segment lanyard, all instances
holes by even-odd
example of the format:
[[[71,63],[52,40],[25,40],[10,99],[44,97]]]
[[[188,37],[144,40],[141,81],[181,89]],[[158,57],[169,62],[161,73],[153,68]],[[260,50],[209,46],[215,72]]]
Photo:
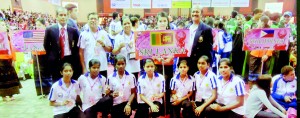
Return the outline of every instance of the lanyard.
[[[203,76],[202,78],[201,75],[202,75],[200,71],[198,72],[200,72],[199,76],[202,81],[200,81],[199,87],[201,87],[204,80],[205,78],[206,80],[206,76],[208,73],[208,69],[207,71]]]
[[[91,30],[91,35],[92,35],[95,41],[97,41],[98,37],[98,35],[99,31],[97,29],[97,33],[94,34]]]
[[[70,88],[64,89],[66,88],[62,87],[64,85],[60,86],[62,90],[66,92],[68,94],[65,96],[70,96],[70,93],[74,85],[71,83],[70,82],[71,86],[68,87]],[[61,81],[63,82],[62,78]],[[65,83],[64,84],[65,86]]]
[[[124,91],[126,79],[126,75],[124,71],[124,74],[122,78],[121,78],[118,76],[119,83],[122,85],[122,88]]]
[[[221,90],[221,96],[223,96],[224,92],[226,89],[231,80],[228,80],[224,85],[223,83],[223,79],[221,83],[222,89],[221,88],[222,92]]]
[[[93,82],[93,86],[89,80],[89,77],[87,80],[90,86],[92,92],[93,90],[93,88],[97,82],[98,80],[100,82],[100,86],[102,86],[102,82],[101,82],[99,77],[96,77],[98,78],[94,78],[96,79],[94,83]]]

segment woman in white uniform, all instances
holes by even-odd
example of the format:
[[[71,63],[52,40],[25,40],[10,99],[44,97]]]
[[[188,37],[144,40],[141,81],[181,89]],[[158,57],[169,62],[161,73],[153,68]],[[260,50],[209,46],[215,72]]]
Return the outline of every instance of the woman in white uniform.
[[[245,104],[245,110],[246,108],[245,116],[248,118],[286,118],[286,110],[272,98],[271,93],[270,87],[271,83],[271,78],[273,78],[269,75],[262,75],[258,77],[258,78],[254,83],[254,84],[251,89],[250,92],[249,96]],[[273,112],[264,111],[263,109],[264,106]]]
[[[195,87],[195,81],[193,77],[189,75],[188,74],[189,67],[186,65],[188,65],[186,60],[181,60],[178,65],[179,73],[180,74],[178,74],[172,78],[170,83],[171,95],[171,118],[180,118],[180,111],[182,107],[183,109],[182,114],[184,118],[190,118],[194,116],[192,103],[191,102],[193,91]]]
[[[89,70],[90,71],[85,74],[80,76],[78,80],[81,92],[82,92],[83,97],[83,101],[82,108],[87,118],[96,118],[98,112],[101,112],[103,118],[106,118],[110,111],[113,103],[113,98],[108,94],[110,93],[108,87],[106,87],[106,77],[102,76],[100,73],[100,61],[97,59],[91,59],[89,62]]]
[[[217,82],[218,89],[217,90],[217,103],[211,105],[205,109],[205,117],[208,118],[222,118],[220,117],[227,118],[243,118],[244,112],[244,96],[246,93],[245,88],[245,84],[243,80],[240,77],[233,74],[232,71],[233,70],[232,65],[229,59],[228,58],[224,58],[220,60],[219,67],[220,76],[218,77]]]
[[[209,59],[208,56],[204,55],[200,57],[197,63],[197,64],[199,71],[194,74],[195,79],[196,83],[196,88],[195,101],[196,105],[195,114],[197,118],[204,118],[205,116],[204,109],[216,100],[217,96],[217,84],[216,75],[209,69],[210,65]]]
[[[121,55],[125,57],[126,57],[126,62],[128,62],[127,66],[125,68],[128,72],[134,74],[136,78],[138,78],[138,74],[140,70],[140,60],[136,60],[135,57],[135,46],[134,41],[135,43],[134,37],[134,33],[132,30],[132,25],[130,20],[128,17],[124,17],[126,18],[123,18],[121,23],[123,27],[123,31],[122,31],[115,37],[115,41],[114,48],[112,52],[115,55]]]
[[[63,77],[58,81],[53,84],[49,95],[50,105],[50,106],[54,106],[53,110],[54,116],[54,118],[69,118],[67,117],[76,118],[81,118],[83,117],[83,113],[82,112],[78,106],[76,106],[76,101],[79,102],[81,102],[81,100],[79,96],[80,92],[79,86],[78,82],[72,79],[71,78],[73,74],[73,70],[71,64],[65,62],[61,70],[61,73]]]
[[[125,57],[121,55],[117,55],[115,58],[114,63],[115,61],[115,66],[116,70],[109,76],[107,81],[110,91],[114,92],[113,93],[113,105],[111,114],[112,118],[129,118],[131,115],[131,109],[132,111],[131,105],[134,99],[136,91],[135,87],[136,83],[136,79],[135,79],[134,75],[126,71],[125,68],[127,66]]]
[[[160,74],[154,71],[155,69],[155,65],[153,60],[151,59],[146,59],[144,65],[144,67],[145,73],[141,75],[139,79],[138,78],[137,93],[137,97],[138,107],[135,116],[135,118],[149,118],[149,106],[150,108],[150,113],[152,118],[160,117],[163,113],[163,107],[162,102],[163,104],[163,98],[165,94],[165,78]]]

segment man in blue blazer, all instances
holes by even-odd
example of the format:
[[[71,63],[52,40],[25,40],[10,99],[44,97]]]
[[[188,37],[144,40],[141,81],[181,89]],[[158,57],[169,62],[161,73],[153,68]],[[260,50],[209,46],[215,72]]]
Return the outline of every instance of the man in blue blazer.
[[[190,33],[190,39],[188,44],[191,49],[191,53],[190,57],[184,58],[180,58],[180,60],[185,59],[189,62],[188,67],[189,65],[189,70],[188,74],[190,75],[194,75],[194,73],[198,71],[197,63],[199,58],[204,55],[208,56],[210,60],[209,61],[211,65],[212,63],[212,53],[213,47],[212,49],[213,41],[212,28],[201,21],[201,15],[202,9],[198,6],[196,6],[192,8],[192,14],[191,12],[193,24],[189,27]]]
[[[65,7],[67,10],[69,18],[67,22],[67,25],[74,28],[79,32],[79,27],[78,29],[77,23],[78,9],[76,5],[72,4],[67,4]]]
[[[47,28],[45,32],[44,43],[44,47],[46,52],[47,62],[46,66],[46,70],[48,77],[52,77],[53,83],[62,77],[60,72],[62,65],[66,62],[70,63],[72,64],[74,73],[73,74],[73,79],[78,79],[81,73],[81,68],[79,58],[79,47],[77,47],[77,46],[79,35],[76,29],[69,26],[68,26],[66,22],[68,17],[67,16],[67,10],[64,8],[58,8],[56,11],[57,21],[58,23]]]

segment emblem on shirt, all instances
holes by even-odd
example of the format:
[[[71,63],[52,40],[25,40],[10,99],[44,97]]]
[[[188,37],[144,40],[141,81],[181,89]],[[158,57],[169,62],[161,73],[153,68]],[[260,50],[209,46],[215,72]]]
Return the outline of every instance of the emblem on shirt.
[[[58,93],[58,97],[61,98],[63,97],[63,93]]]
[[[204,86],[209,87],[209,84],[208,83]]]
[[[157,87],[160,87],[160,84],[157,84]]]
[[[230,88],[230,91],[231,93],[234,92],[233,88]]]
[[[128,82],[128,85],[130,85],[130,82]]]
[[[198,41],[199,43],[203,42],[203,38],[204,37],[200,36]]]

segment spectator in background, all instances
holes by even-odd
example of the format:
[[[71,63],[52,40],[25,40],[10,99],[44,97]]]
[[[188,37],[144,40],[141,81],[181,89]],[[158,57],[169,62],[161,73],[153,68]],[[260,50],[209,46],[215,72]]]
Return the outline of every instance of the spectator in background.
[[[177,28],[180,29],[185,29],[185,23],[183,21],[179,21],[177,24]]]
[[[37,90],[36,88],[37,95],[41,95],[41,91],[39,87],[41,85],[38,85],[37,86],[37,82],[39,84],[40,78],[42,81],[42,83],[45,82],[47,83],[46,79],[50,79],[48,78],[46,77],[45,68],[47,62],[46,51],[44,50],[35,50],[37,51],[32,51],[32,56],[34,68],[34,78],[36,82],[35,81]],[[45,20],[42,18],[40,18],[35,21],[36,25],[36,30],[43,30],[43,32],[46,28],[45,24]],[[51,86],[43,86],[43,94],[49,94]],[[44,85],[48,85],[50,84],[41,84]],[[38,61],[40,63],[37,63],[37,59]],[[48,82],[49,83],[52,81],[50,80],[50,82]],[[40,77],[39,75],[40,73]]]
[[[218,28],[218,51],[217,49],[219,56],[218,58],[229,58],[232,50],[232,35],[228,32],[227,32],[225,28],[225,24],[221,21],[220,23],[219,21]]]
[[[174,22],[174,20],[172,16],[170,15],[169,14],[168,19],[170,24],[170,28],[169,29],[174,30],[178,29],[177,28]]]
[[[244,37],[243,26],[244,21],[245,23],[245,19],[243,15],[242,14],[238,14],[236,17],[237,23],[238,23],[238,27],[236,29],[234,34],[233,35],[232,52],[231,52],[232,57],[233,67],[235,74],[241,75],[242,73],[243,66],[245,55],[245,51],[242,50]]]
[[[77,25],[77,20],[76,22],[78,14],[78,9],[76,5],[72,4],[68,4],[64,7],[67,9],[69,18],[67,22],[67,25],[76,29],[77,29],[78,33],[79,31],[79,29]]]
[[[210,17],[208,17],[205,19],[205,23],[211,27],[214,27],[214,18]]]
[[[237,27],[237,22],[236,17],[238,14],[238,12],[234,10],[234,12],[233,10],[231,14],[231,18],[226,24],[226,29],[229,34],[233,35],[234,34]]]

